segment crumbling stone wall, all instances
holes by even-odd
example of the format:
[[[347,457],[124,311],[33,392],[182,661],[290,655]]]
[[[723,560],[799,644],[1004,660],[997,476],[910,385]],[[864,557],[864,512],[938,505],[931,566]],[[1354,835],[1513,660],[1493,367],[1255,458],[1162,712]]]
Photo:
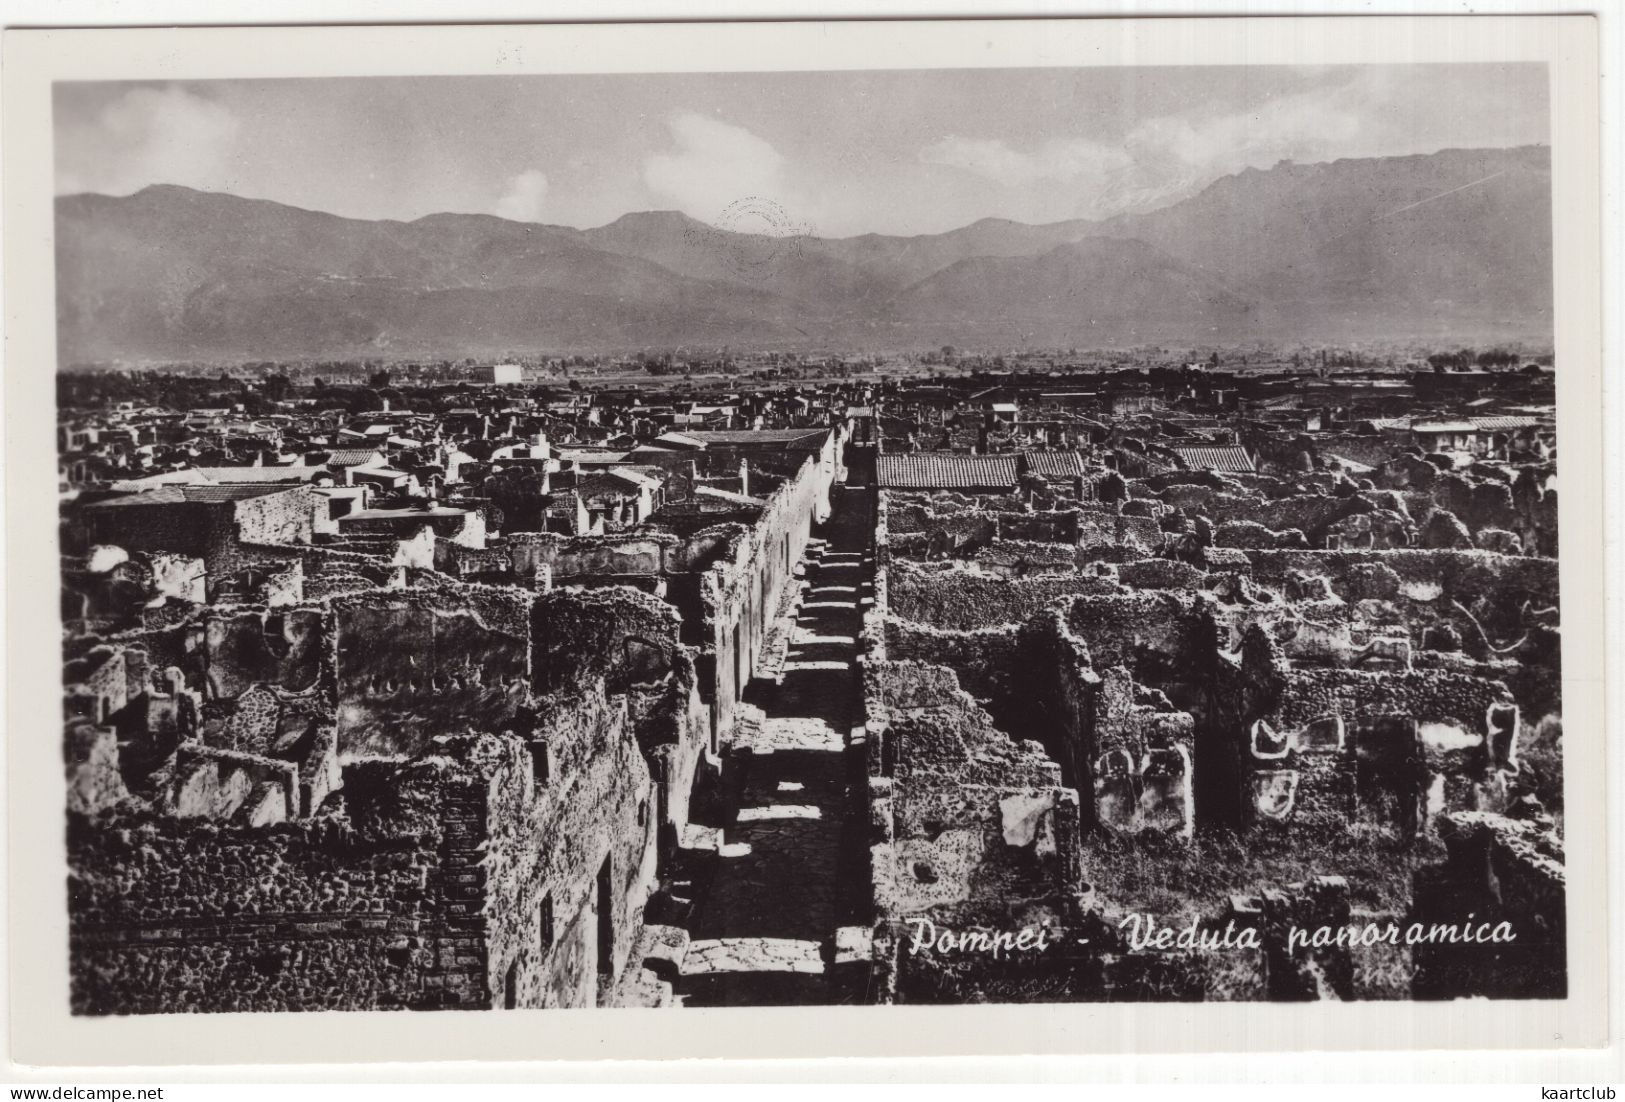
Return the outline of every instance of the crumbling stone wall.
[[[483,795],[489,831],[477,874],[484,887],[483,915],[486,923],[486,983],[497,1006],[551,1007],[599,1005],[624,969],[642,967],[631,955],[656,874],[657,794],[628,713],[626,694],[608,695],[602,682],[590,682],[546,702],[528,748],[517,739],[486,740],[478,747],[487,781]],[[550,759],[538,768],[536,755]]]
[[[1128,515],[1104,511],[1082,511],[1078,518],[1078,545],[1092,558],[1101,561],[1120,561],[1155,554],[1163,543],[1163,534],[1156,517]]]
[[[1014,624],[964,631],[936,628],[889,616],[884,619],[884,654],[893,661],[918,661],[946,667],[953,671],[966,690],[982,700],[1008,698],[1011,691],[1011,679],[1021,647],[1020,627]]]
[[[91,815],[116,806],[129,797],[120,769],[117,732],[112,727],[99,727],[85,719],[66,723],[64,731],[65,771],[68,784],[67,806],[70,812]]]
[[[1562,841],[1544,820],[1516,820],[1488,812],[1453,813],[1440,822],[1440,835],[1448,849],[1445,862],[1416,871],[1414,901],[1409,919],[1430,929],[1441,924],[1483,932],[1505,922],[1511,939],[1462,941],[1441,938],[1416,947],[1413,995],[1416,999],[1479,998],[1564,998],[1568,992],[1566,941],[1566,882]]]
[[[653,597],[624,587],[587,590],[566,588],[537,599],[534,608],[534,682],[541,697],[531,729],[543,739],[562,701],[569,702],[587,686],[597,686],[623,709],[620,720],[642,750],[657,787],[650,829],[659,831],[662,852],[672,853],[689,818],[690,802],[697,788],[711,779],[716,770],[705,759],[711,718],[702,700],[695,651],[681,642],[681,623],[675,610]]]
[[[1296,529],[1313,537],[1338,521],[1352,514],[1372,510],[1372,504],[1355,495],[1341,497],[1318,494],[1299,494],[1271,499],[1257,494],[1215,494],[1208,498],[1200,511],[1217,527],[1229,522],[1252,522],[1274,531]]]
[[[505,547],[514,576],[522,579],[534,577],[544,566],[562,585],[577,577],[659,575],[667,572],[667,565],[680,541],[678,537],[661,533],[608,535],[593,537],[567,537],[550,534],[524,533],[510,536]]]
[[[500,730],[511,723],[526,703],[531,662],[529,612],[533,594],[515,589],[449,583],[438,589],[375,590],[332,599],[333,634],[330,642],[336,679],[339,752],[344,761],[362,757],[411,757],[422,753],[437,734],[472,729]]]
[[[892,541],[901,541],[908,537],[917,537],[917,542],[931,553],[942,554],[971,552],[994,541],[999,536],[999,515],[985,507],[948,502],[910,500],[890,492],[882,492],[881,496],[890,500],[891,519],[890,526]]]
[[[1487,606],[1520,609],[1526,600],[1540,607],[1555,607],[1559,598],[1556,561],[1537,557],[1503,555],[1485,551],[1343,549],[1338,551],[1248,550],[1255,580],[1264,585],[1283,586],[1292,572],[1326,576],[1339,596],[1356,600],[1368,595],[1355,586],[1361,567],[1382,566],[1394,571],[1411,600],[1433,599],[1432,594],[1472,607]]]
[[[313,514],[318,503],[325,504],[325,499],[316,497],[310,488],[301,486],[282,491],[239,500],[234,504],[238,543],[263,544],[310,544],[313,533]]]
[[[1151,685],[1158,680],[1151,671],[1176,665],[1189,648],[1189,635],[1194,609],[1193,599],[1187,595],[1153,590],[1142,590],[1120,595],[1082,596],[1073,598],[1066,612],[1068,628],[1086,645],[1097,667],[1124,666],[1135,672],[1136,679]]]
[[[1047,923],[1056,926],[1076,918],[1079,875],[1079,824],[1076,792],[1060,785],[1059,769],[1034,742],[1016,742],[995,728],[989,716],[960,690],[951,674],[923,664],[871,661],[864,667],[872,839],[872,879],[880,924],[881,966],[893,994],[931,985],[930,980],[909,975],[910,969],[935,967],[932,957],[903,953],[909,919],[924,918],[951,930],[984,925],[1003,930]]]
[[[265,828],[190,822],[131,812],[96,821],[69,816],[69,896],[73,1010],[85,1014],[386,1008],[449,1005],[487,1005],[476,930],[464,944],[444,873],[444,779],[435,765],[416,765],[392,774],[385,786],[354,783],[348,817]]]
[[[389,554],[369,554],[326,546],[241,544],[238,551],[246,564],[263,568],[289,569],[297,562],[300,572],[304,600],[315,602],[339,593],[354,592],[386,585],[392,581],[396,572],[391,560],[397,545],[391,542]]]
[[[1080,511],[1062,509],[1022,514],[1002,514],[999,519],[999,535],[1001,539],[1062,543],[1076,545],[1078,541]]]
[[[1227,675],[1233,684],[1215,695],[1227,703],[1210,711],[1211,731],[1243,741],[1238,751],[1215,751],[1216,760],[1242,758],[1245,786],[1242,821],[1251,824],[1290,823],[1342,830],[1356,823],[1385,829],[1402,839],[1414,838],[1435,811],[1505,798],[1505,780],[1500,774],[1515,763],[1517,717],[1508,692],[1500,682],[1438,671],[1375,671],[1328,668],[1295,668],[1284,661],[1268,636],[1253,627],[1245,639],[1243,668]],[[1510,719],[1511,731],[1497,729]]]
[[[1285,588],[1293,574],[1322,575],[1339,598],[1348,602],[1387,601],[1402,615],[1395,622],[1405,624],[1415,649],[1428,649],[1427,628],[1438,622],[1450,623],[1464,640],[1464,650],[1480,658],[1493,657],[1491,649],[1509,649],[1524,639],[1536,643],[1518,650],[1519,662],[1535,662],[1556,674],[1561,652],[1544,633],[1539,613],[1553,613],[1558,604],[1557,560],[1485,551],[1362,551],[1347,549],[1340,551],[1248,551],[1255,581],[1268,587]]]
[[[1195,828],[1192,716],[1169,708],[1166,699],[1135,684],[1129,670],[1120,666],[1097,671],[1085,643],[1071,630],[1062,611],[1055,608],[1027,623],[1023,632],[1023,653],[1014,682],[1015,707],[1025,712],[1009,726],[1038,733],[1050,756],[1062,765],[1062,780],[1087,797],[1082,804],[1084,824],[1129,834],[1152,830],[1187,838]]]
[[[977,551],[971,560],[977,568],[986,573],[1008,578],[1053,574],[1073,574],[1079,572],[1081,557],[1074,544],[1002,539]]]
[[[331,645],[331,622],[324,609],[305,607],[273,610],[240,606],[208,609],[201,618],[202,646],[196,653],[202,660],[202,674],[210,699],[234,699],[255,684],[270,683],[291,691],[306,691],[317,685],[322,676],[327,647]]]
[[[888,595],[890,610],[897,617],[930,626],[958,630],[970,630],[1023,621],[1036,612],[1070,595],[1118,592],[1122,588],[1110,577],[1076,574],[1002,578],[963,568],[931,568],[898,561],[889,568]]]
[[[368,613],[427,620],[423,632],[406,634],[417,669],[435,670],[436,643],[465,656],[482,639],[513,669],[522,691],[485,717],[501,721],[505,732],[450,736],[420,731],[420,741],[408,742],[400,719],[350,729],[351,751],[341,777],[335,750],[358,668],[343,647],[318,631],[331,647],[332,673],[305,694],[292,694],[265,678],[209,705],[201,728],[182,738],[151,805],[130,799],[105,784],[105,740],[83,739],[84,751],[70,756],[70,789],[86,794],[73,805],[105,817],[94,824],[75,819],[70,860],[82,887],[74,907],[75,1006],[80,1012],[591,1005],[606,999],[628,967],[654,881],[661,835],[673,840],[685,819],[705,728],[691,652],[679,640],[674,610],[655,599],[628,589],[562,590],[536,601],[532,594],[442,582],[429,589],[385,590],[335,601],[335,635],[349,629],[376,643],[400,638],[400,626],[384,631],[363,621]],[[209,654],[201,623],[153,635],[177,653]],[[551,644],[538,649],[537,676],[550,691],[536,698],[529,691],[530,634]],[[264,610],[236,610],[222,621],[250,625]],[[433,618],[448,608],[470,620],[447,627]],[[340,728],[322,722],[338,693]],[[482,721],[472,708],[463,708],[461,727]]]
[[[830,487],[837,468],[827,456],[805,459],[795,475],[773,491],[755,524],[705,571],[700,593],[706,661],[701,664],[702,689],[713,709],[713,743],[718,745],[731,730],[736,708],[756,668],[771,622],[807,546],[813,523],[828,516]]]

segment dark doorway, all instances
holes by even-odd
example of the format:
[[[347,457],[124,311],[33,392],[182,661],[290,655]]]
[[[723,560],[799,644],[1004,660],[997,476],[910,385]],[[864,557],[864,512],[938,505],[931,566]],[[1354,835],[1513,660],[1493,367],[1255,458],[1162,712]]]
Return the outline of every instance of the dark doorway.
[[[607,977],[613,974],[614,940],[614,926],[612,884],[612,857],[606,857],[597,877],[597,912],[598,970],[600,974]]]
[[[517,1008],[518,962],[514,961],[507,970],[504,985],[504,1008],[511,1010]]]

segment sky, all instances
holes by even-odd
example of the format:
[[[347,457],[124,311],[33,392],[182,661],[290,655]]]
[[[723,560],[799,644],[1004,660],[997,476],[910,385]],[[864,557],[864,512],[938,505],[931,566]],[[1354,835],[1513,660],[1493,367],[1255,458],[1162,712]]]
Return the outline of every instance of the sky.
[[[833,236],[936,233],[990,217],[1033,223],[1097,217],[1174,202],[1226,174],[1274,164],[1547,143],[1549,120],[1545,66],[1461,64],[1339,67],[1254,66],[722,74],[649,74],[61,83],[54,92],[55,179],[58,193],[129,194],[158,182],[228,192],[356,218],[409,220],[439,212],[472,212],[587,229],[639,210],[676,210],[714,224],[741,200],[769,201],[785,213],[782,230]]]

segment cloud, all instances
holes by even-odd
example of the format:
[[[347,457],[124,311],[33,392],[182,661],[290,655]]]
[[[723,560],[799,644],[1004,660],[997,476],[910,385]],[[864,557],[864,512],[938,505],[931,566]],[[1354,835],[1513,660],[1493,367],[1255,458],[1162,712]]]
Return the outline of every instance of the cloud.
[[[674,116],[668,124],[676,149],[646,157],[643,174],[645,185],[661,201],[673,203],[679,210],[703,221],[713,220],[732,203],[747,198],[783,200],[787,189],[783,173],[785,158],[770,144],[747,129],[689,111]]]
[[[126,92],[86,118],[68,121],[57,134],[57,185],[60,192],[94,191],[125,195],[153,183],[171,183],[211,190],[234,190],[234,147],[241,128],[239,118],[223,103],[178,87],[139,87]]]
[[[1319,158],[1359,136],[1363,121],[1338,88],[1273,98],[1246,110],[1193,121],[1182,117],[1158,117],[1142,123],[1129,134],[1124,145],[1134,160],[1178,163],[1223,174],[1249,167],[1268,167],[1282,159]]]
[[[1042,181],[1069,181],[1102,177],[1120,168],[1126,158],[1122,151],[1082,139],[1057,139],[1045,143],[1029,153],[1017,151],[998,139],[977,139],[949,136],[924,149],[919,158],[925,163],[958,168],[1008,186],[1026,186]]]
[[[1357,104],[1379,93],[1377,85],[1362,76],[1350,82],[1272,98],[1245,109],[1206,117],[1162,116],[1144,121],[1127,134],[1123,144],[1127,163],[1095,200],[1095,213],[1106,214],[1161,205],[1193,194],[1218,178],[1252,168],[1266,169],[1284,160],[1318,161],[1347,155],[1366,131],[1365,114]]]
[[[509,179],[504,193],[497,201],[494,212],[497,216],[515,221],[528,222],[539,221],[548,191],[548,178],[542,171],[531,169],[518,173]]]
[[[1062,183],[1073,189],[1077,214],[1095,217],[1161,205],[1188,196],[1222,176],[1251,167],[1267,168],[1282,160],[1318,160],[1348,155],[1348,149],[1370,138],[1372,105],[1392,97],[1382,76],[1362,74],[1352,79],[1268,99],[1240,110],[1203,116],[1200,110],[1151,118],[1134,125],[1120,140],[1106,144],[1082,138],[1055,138],[1024,151],[997,139],[950,136],[923,148],[918,158],[924,163],[961,169],[1012,191]]]

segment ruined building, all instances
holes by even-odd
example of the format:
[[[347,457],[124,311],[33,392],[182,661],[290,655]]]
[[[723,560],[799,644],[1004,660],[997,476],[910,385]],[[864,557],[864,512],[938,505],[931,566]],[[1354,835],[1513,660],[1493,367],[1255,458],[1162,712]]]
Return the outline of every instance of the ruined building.
[[[211,604],[159,593],[166,616],[106,619],[119,628],[69,639],[67,673],[72,1005],[81,1013],[231,1010],[662,1005],[671,987],[644,963],[659,952],[663,891],[695,804],[711,798],[741,692],[838,472],[837,433],[780,479],[747,523],[684,537],[661,533],[589,547],[519,539],[484,556],[427,535],[399,537],[388,547],[313,545],[306,510],[279,524],[276,505],[307,490],[225,495],[224,502],[115,497],[92,511],[95,541],[201,560]],[[501,574],[499,586],[453,576]]]
[[[880,459],[877,601],[866,622],[866,691],[877,841],[874,877],[897,998],[1362,998],[1548,995],[1563,988],[1561,840],[1542,827],[1521,844],[1505,842],[1562,800],[1547,747],[1525,753],[1532,731],[1557,722],[1556,561],[1491,533],[1533,526],[1529,547],[1547,546],[1541,521],[1457,475],[1417,484],[1404,457],[1378,473],[1394,489],[1252,469],[1190,470],[1172,448],[1166,462],[1130,462],[1107,450],[1067,454],[1087,472],[1018,455],[912,454]],[[1284,948],[1291,924],[1439,923],[1476,914],[1511,913],[1526,934],[1509,972],[1485,946],[1344,953],[1336,983]],[[909,922],[925,914],[940,928],[1088,930],[1096,951],[1012,955],[1000,966],[907,951]],[[1141,968],[1118,932],[1149,903],[1175,919],[1255,931],[1261,946],[1229,957],[1161,955],[1157,969]],[[1207,892],[1166,889],[1200,865]],[[1506,871],[1486,878],[1473,864],[1487,860]],[[1429,535],[1454,523],[1465,535],[1444,539]],[[1481,823],[1465,842],[1461,815]]]

